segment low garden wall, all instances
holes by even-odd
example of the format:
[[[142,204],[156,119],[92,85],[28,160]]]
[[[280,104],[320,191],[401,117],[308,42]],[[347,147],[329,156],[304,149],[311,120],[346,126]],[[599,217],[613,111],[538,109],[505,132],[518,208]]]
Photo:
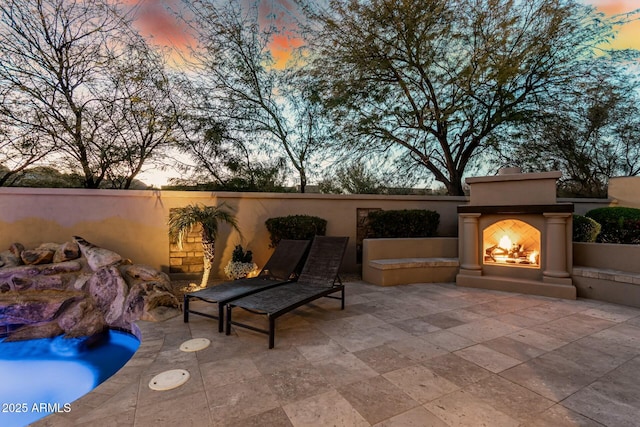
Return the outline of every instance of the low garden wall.
[[[610,302],[637,307],[640,307],[640,250],[640,245],[609,244],[603,243],[573,243],[573,282],[577,289],[578,297],[587,298]]]
[[[224,267],[230,259],[235,245],[242,244],[244,248],[253,251],[255,261],[260,268],[270,256],[269,235],[264,223],[268,218],[282,216],[301,214],[318,216],[327,220],[327,235],[349,237],[349,243],[343,264],[342,272],[360,273],[360,264],[358,257],[358,224],[370,209],[429,209],[440,213],[439,235],[455,236],[457,232],[457,206],[466,203],[465,197],[424,196],[336,195],[286,193],[258,193],[113,190],[0,188],[0,249],[4,250],[16,241],[33,248],[44,242],[65,242],[75,235],[79,235],[101,247],[107,247],[132,260],[168,272],[170,263],[179,263],[178,255],[170,253],[167,223],[170,209],[193,204],[216,205],[224,202],[235,212],[242,237],[223,223],[216,244],[216,258],[213,266],[212,277],[224,278]],[[200,254],[194,250],[183,255],[194,263]],[[189,267],[190,271],[197,274],[197,268]]]
[[[363,280],[373,284],[384,286],[413,283],[444,282],[453,282],[458,268],[458,238],[401,238],[399,239],[365,239],[362,270]],[[579,297],[632,306],[640,307],[640,245],[631,245],[596,243],[573,243],[573,256],[572,279]]]
[[[271,217],[301,214],[318,216],[327,220],[327,235],[350,237],[342,272],[360,273],[362,235],[358,228],[369,210],[430,209],[440,214],[439,236],[457,236],[457,205],[467,204],[467,198],[442,196],[336,195],[285,193],[187,192],[183,191],[57,189],[0,187],[0,250],[4,250],[16,241],[33,248],[44,242],[65,242],[77,234],[100,246],[109,248],[132,260],[169,273],[170,263],[188,262],[187,272],[198,274],[200,269],[195,263],[200,254],[196,249],[182,254],[170,253],[167,224],[170,209],[193,204],[214,205],[225,202],[235,211],[243,237],[229,230],[228,226],[222,224],[216,247],[216,257],[211,277],[224,278],[223,269],[231,257],[234,246],[238,244],[253,251],[255,262],[261,267],[270,256],[269,237],[264,222]],[[574,203],[576,213],[582,214],[595,207],[607,206],[610,202],[605,199],[562,199]]]
[[[458,271],[458,239],[453,237],[447,238],[434,238],[365,239],[363,243],[363,254],[362,275],[364,281],[382,286],[388,286],[413,283],[453,282]]]

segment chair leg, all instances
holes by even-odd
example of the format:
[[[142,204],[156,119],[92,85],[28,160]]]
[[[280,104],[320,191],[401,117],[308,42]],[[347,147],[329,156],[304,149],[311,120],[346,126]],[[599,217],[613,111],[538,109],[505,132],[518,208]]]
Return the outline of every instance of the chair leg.
[[[232,308],[229,304],[229,306],[227,306],[226,315],[226,335],[230,335],[231,328],[231,324],[232,318],[231,319],[232,313]]]
[[[189,321],[189,297],[188,295],[184,295],[183,298],[183,315],[184,323],[188,323]]]
[[[345,306],[345,288],[343,287],[341,291],[341,310],[344,310]]]
[[[218,303],[218,332],[221,333],[224,331],[224,304],[220,303]]]
[[[269,349],[273,349],[274,348],[275,340],[275,319],[269,315],[268,319],[269,323]]]

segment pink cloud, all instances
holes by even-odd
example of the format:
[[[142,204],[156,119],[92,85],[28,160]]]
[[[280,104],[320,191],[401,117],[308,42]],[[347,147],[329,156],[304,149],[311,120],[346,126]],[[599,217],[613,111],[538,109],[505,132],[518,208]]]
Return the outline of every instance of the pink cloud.
[[[124,0],[125,5],[131,6],[136,18],[135,24],[145,37],[149,37],[152,42],[159,46],[168,46],[184,52],[187,46],[195,44],[195,40],[185,24],[176,19],[175,12],[184,9],[180,0]],[[283,67],[290,56],[292,49],[301,45],[301,41],[293,38],[288,30],[295,28],[296,21],[300,16],[299,11],[293,0],[260,0],[258,7],[260,25],[267,26],[274,26],[279,30],[284,30],[285,34],[275,36],[273,42],[270,47],[277,67]],[[254,0],[241,0],[247,5]]]
[[[135,23],[143,35],[150,38],[153,43],[160,46],[164,46],[173,47],[180,50],[193,43],[194,39],[190,33],[188,28],[176,18],[173,11],[180,10],[181,6],[179,0],[127,0],[125,3],[132,5],[136,18]]]

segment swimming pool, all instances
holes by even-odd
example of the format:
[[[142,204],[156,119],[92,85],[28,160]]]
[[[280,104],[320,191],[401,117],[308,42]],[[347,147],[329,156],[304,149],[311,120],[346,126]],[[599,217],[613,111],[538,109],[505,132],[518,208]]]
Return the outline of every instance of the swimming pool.
[[[62,337],[14,342],[0,342],[0,427],[22,427],[55,412],[71,412],[70,403],[92,390],[119,370],[133,355],[140,345],[139,340],[127,333],[111,330],[105,339],[94,344],[86,338],[77,338],[67,339]]]

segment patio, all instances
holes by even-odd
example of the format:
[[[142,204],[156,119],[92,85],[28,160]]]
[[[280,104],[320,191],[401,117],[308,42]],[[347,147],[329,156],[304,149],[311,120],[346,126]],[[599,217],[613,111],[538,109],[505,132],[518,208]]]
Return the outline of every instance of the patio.
[[[140,322],[144,342],[132,360],[111,379],[71,405],[72,412],[52,415],[34,424],[38,426],[96,425],[103,426],[252,426],[447,426],[518,426],[635,426],[640,409],[640,309],[591,300],[575,301],[458,287],[453,284],[416,284],[383,288],[356,281],[347,283],[347,308],[341,312],[337,301],[324,299],[279,319],[275,350],[267,350],[267,336],[235,328],[231,336],[218,335],[215,321],[194,315],[186,325],[180,316],[159,324]],[[149,390],[150,378],[167,369],[187,369],[192,378],[180,388],[162,392]],[[179,345],[190,338],[210,338],[211,347],[195,353],[180,352]],[[205,310],[214,310],[216,305],[193,302]]]

